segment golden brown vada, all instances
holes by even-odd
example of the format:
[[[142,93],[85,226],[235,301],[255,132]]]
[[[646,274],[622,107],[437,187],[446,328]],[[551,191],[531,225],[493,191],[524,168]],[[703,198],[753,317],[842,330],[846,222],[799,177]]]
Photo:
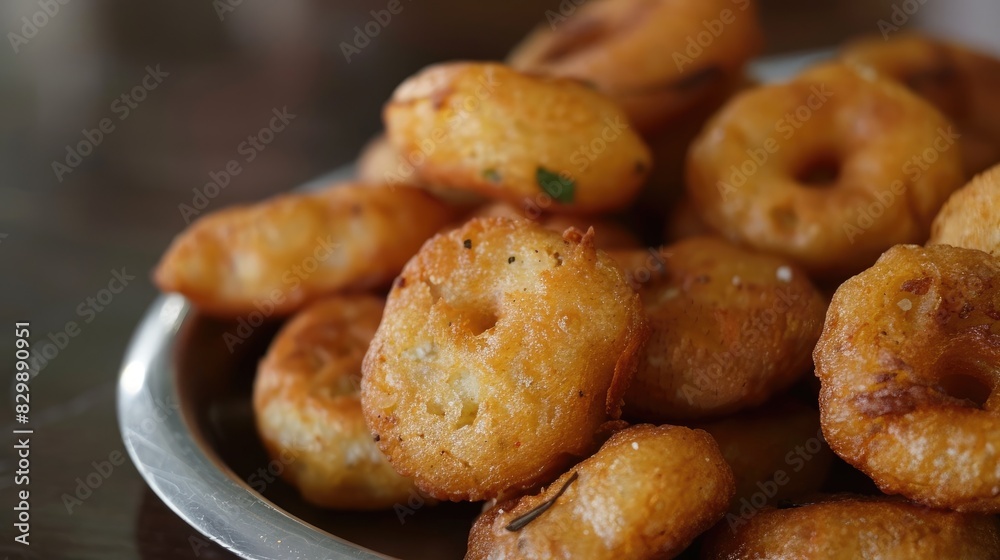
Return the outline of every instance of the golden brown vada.
[[[521,207],[530,202],[549,212],[588,214],[623,209],[633,200],[651,168],[651,154],[622,111],[613,102],[584,85],[570,80],[525,75],[497,63],[456,62],[430,66],[400,84],[383,111],[385,125],[392,145],[414,166],[422,182],[448,188],[467,190]]]
[[[424,241],[454,218],[449,207],[417,188],[401,186],[390,189],[348,183],[309,193],[282,195],[257,204],[228,208],[200,218],[178,235],[162,258],[154,274],[155,283],[164,292],[180,292],[206,313],[226,318],[257,311],[267,316],[285,316],[307,303],[337,291],[386,286]]]
[[[638,425],[615,433],[596,454],[575,466],[540,493],[500,503],[484,513],[477,519],[470,533],[467,560],[579,558],[616,560],[670,558],[685,549],[693,539],[722,517],[734,492],[733,475],[712,438],[703,431],[674,426]]]
[[[614,254],[632,285],[640,292],[651,329],[650,337],[638,360],[638,370],[626,394],[625,415],[652,422],[715,417],[758,405],[777,392],[788,387],[811,367],[811,349],[820,335],[826,303],[803,271],[786,259],[740,249],[719,238],[696,237],[657,250],[618,252]]]
[[[895,82],[866,75],[843,64],[828,64],[810,69],[789,82],[761,86],[737,95],[716,114],[692,145],[688,161],[688,191],[703,220],[730,240],[795,260],[819,281],[839,280],[871,265],[883,251],[897,243],[925,243],[934,217],[948,196],[964,182],[961,155],[955,145],[958,136],[944,116],[928,103]]]
[[[528,72],[573,78],[589,83],[623,107],[629,118],[645,134],[669,129],[704,99],[725,90],[740,74],[745,63],[758,54],[763,42],[755,0],[591,0],[563,20],[541,25],[514,49],[508,60],[514,68]]]
[[[726,519],[732,524],[748,518],[765,505],[774,505],[783,500],[819,491],[826,479],[834,455],[823,439],[820,427],[819,414],[816,409],[791,400],[784,400],[756,409],[695,426],[711,434],[733,471],[737,490]]]
[[[423,491],[436,498],[456,501],[489,499],[551,481],[572,461],[591,453],[597,446],[595,435],[602,424],[619,416],[622,394],[635,369],[636,352],[648,335],[638,295],[629,286],[611,257],[594,247],[594,234],[570,230],[561,235],[520,219],[473,219],[459,229],[432,238],[406,266],[390,291],[382,323],[364,360],[361,398],[366,419],[379,445],[399,474],[413,478]]]
[[[945,244],[984,251],[996,257],[1000,257],[1000,164],[974,178],[969,184],[954,193],[945,204],[933,222],[930,244]]]
[[[987,560],[1000,560],[1000,522],[994,517],[943,511],[888,498],[839,495],[784,509],[767,508],[736,530],[721,522],[706,536],[701,556],[705,560],[845,560],[868,559],[891,560],[939,560],[947,558]]]
[[[902,245],[891,248],[871,268],[845,282],[834,295],[814,357],[821,388],[820,401],[823,432],[830,446],[840,457],[871,477],[884,493],[901,495],[925,505],[969,512],[1000,512],[1000,311],[1000,261],[984,252],[945,245],[920,246]]]
[[[323,507],[364,510],[388,508],[405,501],[415,489],[412,482],[396,474],[377,447],[364,421],[359,396],[362,360],[381,318],[383,301],[368,294],[336,297],[315,302],[294,316],[279,332],[260,365],[254,386],[253,401],[258,432],[270,456],[276,460],[290,454],[289,467],[281,473],[301,494],[306,501]]]
[[[881,37],[874,37],[853,41],[841,51],[840,59],[852,66],[896,80],[930,102],[954,122],[962,136],[960,145],[968,174],[974,175],[1000,162],[1000,109],[995,101],[996,92],[1000,90],[1000,59],[955,44],[916,33],[903,33],[886,40]]]

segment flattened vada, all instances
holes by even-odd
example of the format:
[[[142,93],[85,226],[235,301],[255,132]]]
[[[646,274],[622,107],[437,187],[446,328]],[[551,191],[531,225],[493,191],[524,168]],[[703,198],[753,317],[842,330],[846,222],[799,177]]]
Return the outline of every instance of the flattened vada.
[[[766,509],[757,513],[748,523],[734,530],[721,523],[707,535],[701,556],[705,560],[845,560],[868,559],[891,560],[940,560],[945,558],[987,560],[1000,560],[1000,522],[994,517],[937,510],[899,500],[883,498],[840,495],[785,509]]]
[[[259,367],[254,386],[253,401],[258,431],[271,457],[277,460],[291,459],[282,474],[301,494],[306,501],[323,507],[364,510],[388,508],[407,499],[416,490],[412,482],[396,474],[375,444],[363,418],[359,394],[362,359],[381,318],[383,301],[375,296],[354,295],[325,299],[307,307],[281,329]]]
[[[652,422],[720,416],[760,404],[807,372],[811,364],[810,354],[821,329],[826,302],[801,269],[785,259],[744,250],[717,238],[695,237],[661,249],[654,259],[648,251],[615,252],[628,278],[641,295],[651,329],[651,336],[641,355],[636,375],[626,394],[626,415]]]
[[[538,494],[499,503],[478,518],[470,533],[467,560],[579,558],[616,560],[625,559],[636,560],[670,558],[684,550],[694,538],[722,517],[734,492],[733,475],[712,438],[703,431],[674,426],[637,425],[615,433],[596,454],[577,465]]]
[[[433,65],[400,84],[382,113],[387,131],[394,148],[413,164],[422,183],[448,188],[467,190],[520,207],[531,201],[554,213],[591,214],[623,209],[633,201],[652,166],[650,150],[634,130],[622,110],[609,99],[574,80],[525,75],[501,64],[459,62]]]
[[[424,241],[453,219],[452,209],[421,190],[413,187],[375,188],[359,184],[334,185],[317,192],[284,195],[252,205],[229,208],[202,217],[177,236],[155,269],[155,283],[163,292],[180,292],[205,312],[222,317],[234,317],[256,311],[261,306],[270,306],[272,316],[284,316],[319,298],[341,290],[357,290],[387,285]]]

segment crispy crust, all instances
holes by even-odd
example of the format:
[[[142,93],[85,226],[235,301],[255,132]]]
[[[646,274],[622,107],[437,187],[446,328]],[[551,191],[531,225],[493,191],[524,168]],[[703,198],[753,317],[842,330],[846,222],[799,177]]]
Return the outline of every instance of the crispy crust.
[[[734,492],[733,475],[712,438],[703,431],[674,426],[639,425],[617,432],[592,456],[574,467],[540,493],[498,504],[481,515],[470,532],[467,560],[507,558],[541,559],[560,558],[620,559],[625,558],[670,558],[685,549],[693,539],[722,517]],[[547,511],[516,532],[505,529],[511,522],[550,500],[565,486],[564,491]]]
[[[823,498],[789,509],[766,509],[757,513],[749,521],[732,527],[724,521],[707,534],[701,556],[704,560],[799,560],[804,558],[830,560],[854,560],[860,558],[877,558],[881,560],[936,560],[946,558],[964,558],[984,560],[1000,560],[1000,523],[995,517],[941,511],[895,499],[841,495]]]
[[[625,208],[634,198],[652,166],[650,152],[614,102],[572,80],[527,76],[500,64],[459,62],[430,66],[402,83],[384,109],[383,117],[391,144],[413,164],[422,182],[448,188],[471,191],[521,207],[529,203],[549,212],[588,214]]]
[[[423,242],[453,218],[450,208],[422,191],[413,187],[377,188],[361,184],[334,185],[316,193],[283,195],[257,204],[228,208],[202,217],[178,235],[160,261],[153,277],[161,291],[182,293],[204,312],[223,317],[234,317],[256,311],[273,316],[284,316],[319,298],[337,291],[365,289],[387,285]]]
[[[953,194],[941,209],[933,224],[930,244],[945,244],[984,251],[996,257],[1000,257],[1000,164],[973,178],[972,182]]]
[[[635,233],[624,226],[611,220],[594,217],[551,214],[543,214],[535,212],[533,208],[520,209],[505,203],[495,203],[478,208],[470,217],[505,217],[533,221],[547,229],[561,233],[572,227],[580,231],[586,231],[592,227],[595,229],[595,246],[600,249],[609,250],[616,250],[637,248],[641,245]]]
[[[967,48],[916,33],[895,34],[888,42],[882,37],[874,37],[853,41],[842,50],[840,57],[845,63],[898,81],[933,104],[954,122],[962,134],[961,148],[969,176],[978,173],[1000,161],[1000,112],[995,101],[997,91],[1000,87],[1000,61],[993,57]]]
[[[961,155],[950,123],[934,107],[893,81],[865,75],[843,64],[827,64],[807,71],[789,82],[759,86],[734,97],[708,124],[692,145],[688,159],[688,191],[704,222],[728,238],[742,244],[793,259],[818,280],[840,280],[871,265],[883,251],[898,243],[923,243],[929,235],[931,222],[943,203],[964,182]],[[833,183],[819,186],[807,183],[810,170],[835,169]]]
[[[507,60],[515,68],[529,72],[574,78],[590,83],[620,104],[637,127],[645,133],[668,129],[704,98],[726,90],[733,76],[738,75],[746,62],[758,54],[763,42],[755,0],[592,0],[556,26],[551,22],[541,25],[515,48]],[[705,47],[699,35],[713,36]]]
[[[820,402],[824,435],[835,453],[870,476],[886,494],[900,494],[925,505],[974,512],[1000,512],[1000,346],[1000,261],[980,251],[938,245],[927,247],[895,246],[870,269],[844,283],[835,293],[814,357],[821,388]]]
[[[593,247],[593,234],[569,230],[562,236],[531,223],[500,218],[474,219],[457,230],[433,238],[404,269],[388,298],[384,319],[365,358],[362,400],[366,419],[396,470],[415,479],[422,490],[439,499],[460,500],[488,499],[550,481],[573,460],[594,451],[599,426],[618,415],[622,394],[634,371],[633,353],[648,336],[639,298],[625,282],[611,258]]]
[[[698,237],[656,250],[633,251],[615,254],[627,277],[641,295],[651,328],[651,336],[640,358],[636,376],[626,396],[626,415],[656,422],[719,416],[757,405],[797,380],[811,365],[810,354],[822,328],[826,302],[802,270],[785,259],[744,250],[716,238]]]
[[[381,509],[406,500],[416,489],[412,482],[396,474],[375,444],[363,418],[359,394],[362,360],[381,318],[383,301],[375,296],[356,295],[328,299],[312,304],[294,317],[278,334],[260,365],[254,387],[253,401],[258,431],[272,459],[283,463],[282,477],[298,488],[304,500],[323,507],[346,509]]]

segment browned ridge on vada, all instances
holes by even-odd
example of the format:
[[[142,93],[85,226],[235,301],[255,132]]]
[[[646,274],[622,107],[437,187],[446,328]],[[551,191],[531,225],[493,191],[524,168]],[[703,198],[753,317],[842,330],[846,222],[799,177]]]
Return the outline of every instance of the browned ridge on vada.
[[[384,317],[363,363],[362,400],[365,417],[379,445],[399,473],[414,479],[422,490],[441,500],[485,500],[552,481],[566,466],[592,452],[598,443],[595,435],[604,423],[619,416],[623,392],[634,372],[636,355],[647,334],[639,297],[626,282],[612,258],[594,247],[593,234],[571,229],[562,235],[525,221],[501,218],[474,219],[460,228],[432,238],[406,266],[388,296]]]

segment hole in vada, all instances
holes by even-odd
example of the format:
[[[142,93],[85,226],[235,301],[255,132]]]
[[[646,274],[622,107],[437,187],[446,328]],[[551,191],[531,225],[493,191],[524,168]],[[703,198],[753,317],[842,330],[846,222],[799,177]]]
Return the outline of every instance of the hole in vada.
[[[795,180],[800,184],[809,187],[814,187],[818,188],[829,187],[835,184],[839,177],[841,169],[841,163],[840,159],[837,155],[830,152],[822,152],[807,160],[804,165],[799,168],[795,174]]]
[[[479,380],[471,371],[464,369],[452,371],[448,379],[448,383],[461,403],[461,408],[459,416],[454,426],[456,429],[471,425],[475,421],[479,411]]]
[[[961,371],[946,374],[939,379],[938,384],[942,391],[948,395],[957,399],[964,400],[971,402],[978,408],[983,409],[989,399],[992,392],[992,388],[976,375]]]
[[[425,404],[426,413],[442,417],[446,416],[445,415],[445,410],[441,404],[432,400],[428,400]]]
[[[479,405],[477,402],[469,401],[463,401],[461,413],[455,427],[460,428],[470,425],[474,422],[478,414],[479,409]]]
[[[477,336],[494,327],[498,320],[497,316],[492,310],[472,309],[465,313],[469,328],[472,334]]]

